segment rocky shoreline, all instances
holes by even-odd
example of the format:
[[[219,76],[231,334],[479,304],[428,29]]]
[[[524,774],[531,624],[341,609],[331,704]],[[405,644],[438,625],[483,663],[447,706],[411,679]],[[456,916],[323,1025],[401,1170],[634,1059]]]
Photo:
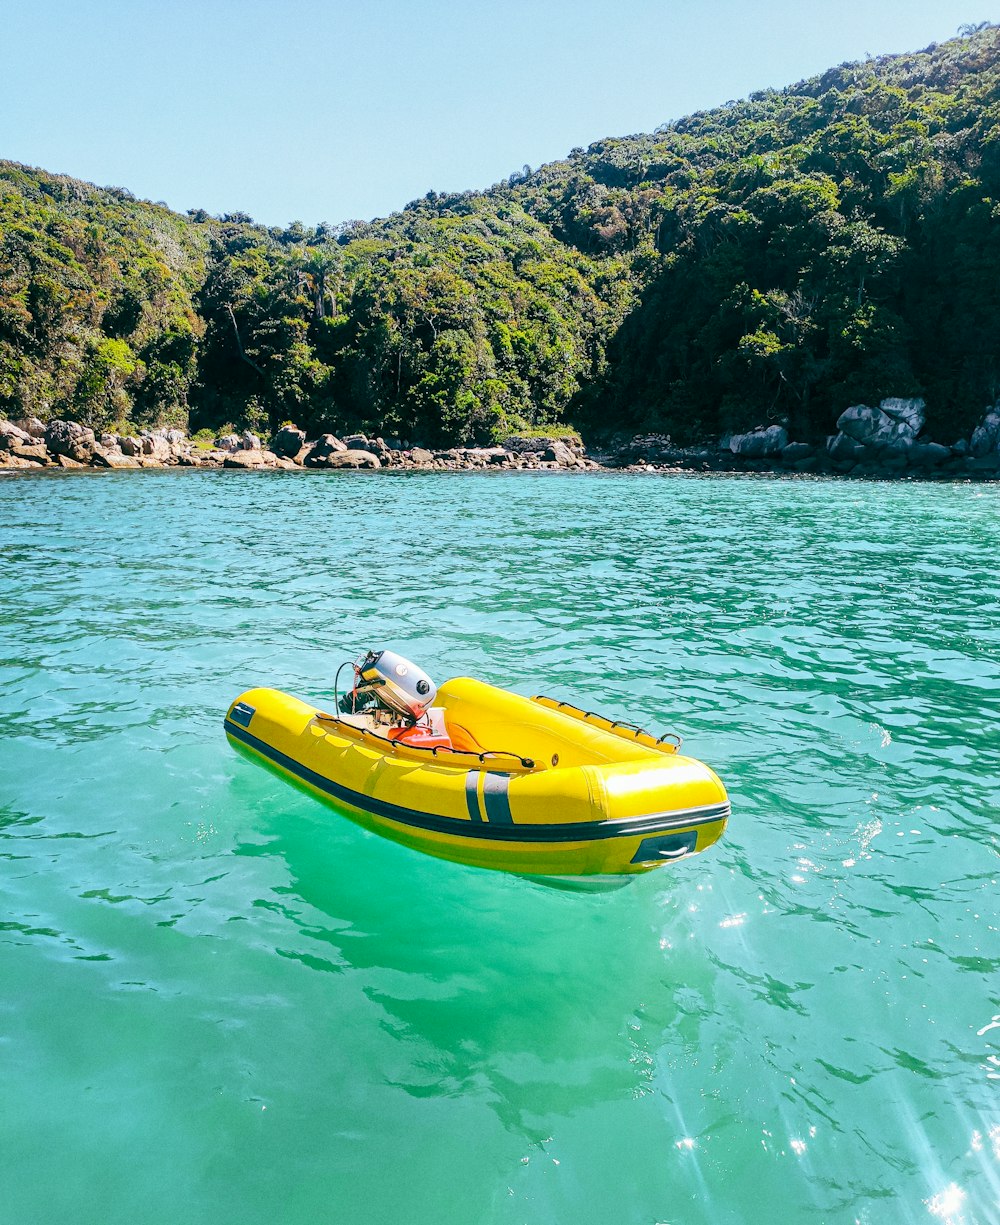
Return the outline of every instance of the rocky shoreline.
[[[250,470],[471,470],[475,469],[662,472],[746,472],[893,479],[1000,480],[1000,405],[989,410],[969,438],[946,445],[926,437],[923,400],[886,399],[876,408],[860,404],[847,409],[837,421],[837,433],[819,444],[790,440],[785,426],[773,425],[726,437],[711,446],[676,447],[666,435],[615,436],[589,454],[580,437],[509,437],[499,446],[431,449],[400,440],[350,435],[342,439],[328,433],[309,441],[304,431],[288,424],[280,429],[267,446],[253,433],[220,437],[210,446],[197,445],[178,429],[151,430],[137,435],[99,434],[74,422],[28,418],[13,422],[0,420],[0,469],[126,469],[178,467]]]

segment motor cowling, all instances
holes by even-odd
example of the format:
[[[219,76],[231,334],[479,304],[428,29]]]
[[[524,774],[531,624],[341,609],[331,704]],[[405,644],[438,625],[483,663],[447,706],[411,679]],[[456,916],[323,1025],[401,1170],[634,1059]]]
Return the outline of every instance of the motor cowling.
[[[368,652],[358,667],[358,691],[367,690],[375,695],[380,702],[401,716],[414,722],[422,718],[435,699],[437,688],[424,671],[397,653],[385,650]]]

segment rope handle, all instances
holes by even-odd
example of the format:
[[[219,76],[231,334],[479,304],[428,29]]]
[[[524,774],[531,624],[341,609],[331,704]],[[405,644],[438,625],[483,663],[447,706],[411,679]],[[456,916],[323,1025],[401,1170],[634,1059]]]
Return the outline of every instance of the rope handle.
[[[536,695],[532,700],[544,705],[571,712],[583,721],[598,720],[608,725],[608,730],[623,729],[633,733],[633,738],[637,740],[641,736],[648,738],[658,747],[668,744],[673,745],[675,753],[683,745],[683,738],[677,733],[667,732],[658,737],[637,724],[622,720],[613,720],[596,712],[583,710],[568,702],[549,698],[542,695]]]

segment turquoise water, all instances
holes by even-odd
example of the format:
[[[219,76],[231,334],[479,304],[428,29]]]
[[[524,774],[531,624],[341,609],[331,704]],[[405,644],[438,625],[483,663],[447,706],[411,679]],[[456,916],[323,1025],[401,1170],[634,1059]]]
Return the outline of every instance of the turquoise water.
[[[183,472],[0,478],[0,1221],[28,1225],[319,1223],[669,1225],[844,1222],[988,1225],[1000,1219],[1000,845],[996,817],[1000,793],[1000,492],[994,487],[645,476]],[[229,750],[220,717],[233,695],[260,682],[326,701],[337,662],[379,644],[403,651],[439,678],[467,672],[527,693],[541,691],[684,736],[687,750],[712,764],[728,784],[735,812],[722,844],[611,895],[578,895],[426,858],[369,834]]]

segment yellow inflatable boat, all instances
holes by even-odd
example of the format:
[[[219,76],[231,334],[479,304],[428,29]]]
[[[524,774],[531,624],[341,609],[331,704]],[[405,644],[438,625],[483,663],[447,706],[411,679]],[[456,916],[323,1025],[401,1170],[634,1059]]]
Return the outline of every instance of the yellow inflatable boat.
[[[598,887],[626,883],[632,877],[706,849],[722,836],[730,811],[726,790],[711,768],[678,752],[679,744],[545,697],[526,698],[469,678],[455,678],[430,695],[436,704],[422,726],[395,722],[369,710],[327,712],[287,694],[266,687],[245,692],[229,707],[224,724],[231,743],[331,803],[368,829],[426,853],[470,865]]]

